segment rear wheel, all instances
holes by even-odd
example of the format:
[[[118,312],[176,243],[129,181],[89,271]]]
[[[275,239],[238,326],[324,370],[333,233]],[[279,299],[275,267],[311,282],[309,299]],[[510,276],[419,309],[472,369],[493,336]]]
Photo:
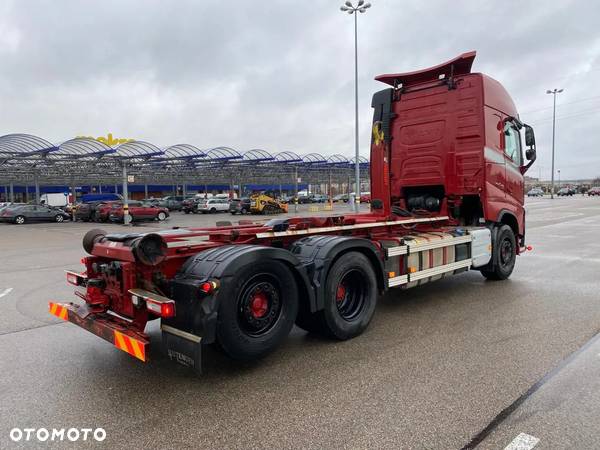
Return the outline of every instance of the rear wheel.
[[[493,280],[504,280],[510,277],[514,269],[516,258],[516,239],[513,230],[507,225],[501,225],[498,229],[492,251],[492,259],[489,265],[481,270],[482,275],[488,279]]]
[[[26,220],[25,216],[19,215],[20,216],[16,216],[14,220],[15,223],[20,225],[25,223],[26,221]]]
[[[368,326],[374,314],[377,301],[377,282],[375,273],[371,263],[366,256],[358,252],[348,252],[340,257],[332,266],[327,277],[325,288],[325,299],[324,309],[312,315],[304,310],[298,316],[297,325],[308,331],[322,333],[341,340],[350,339],[362,333]]]
[[[213,214],[215,214],[217,212],[216,207],[215,209],[214,207],[210,209],[210,213]]]
[[[230,282],[224,285],[219,293],[219,311],[217,327],[217,339],[224,351],[235,360],[251,360],[259,358],[274,350],[291,331],[298,309],[298,296],[294,277],[288,268],[280,262],[270,260],[243,267]]]

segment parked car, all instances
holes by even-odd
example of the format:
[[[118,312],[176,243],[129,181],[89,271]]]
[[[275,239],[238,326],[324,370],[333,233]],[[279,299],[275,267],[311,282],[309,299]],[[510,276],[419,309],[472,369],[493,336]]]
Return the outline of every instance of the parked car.
[[[348,195],[346,194],[338,194],[333,197],[333,202],[342,202],[347,203],[348,201]]]
[[[362,193],[360,196],[360,202],[363,203],[370,203],[371,201],[371,196],[370,192],[366,192],[368,193]]]
[[[27,222],[39,222],[43,221],[47,222],[51,221],[60,223],[70,219],[68,214],[61,209],[43,205],[22,205],[12,206],[12,205],[2,209],[0,216],[0,220],[4,222],[10,222],[18,224],[23,224]]]
[[[527,192],[527,196],[530,197],[543,197],[544,195],[544,191],[540,188],[533,188]]]
[[[169,213],[168,209],[162,207],[145,204],[135,201],[130,201],[128,205],[129,214],[133,221],[152,220],[156,220],[163,221],[169,217]],[[110,221],[115,222],[123,222],[124,213],[122,201],[112,205],[109,217]]]
[[[107,202],[107,200],[95,200],[97,201],[87,202],[81,203],[75,206],[75,220],[81,220],[85,222],[93,221],[95,213],[97,207]]]
[[[305,195],[299,194],[298,197],[298,203],[301,204],[306,204],[311,203],[311,198],[309,195]]]
[[[568,188],[561,188],[557,193],[558,196],[573,196],[573,194],[574,194],[572,190]]]
[[[600,187],[593,187],[589,189],[587,193],[589,197],[590,196],[600,196]]]
[[[105,202],[101,202],[96,206],[92,216],[92,220],[96,222],[106,222],[110,220],[110,214],[114,205],[119,204],[117,205],[122,205],[122,201],[109,201]]]
[[[328,196],[321,194],[312,194],[314,195],[310,196],[310,201],[313,203],[324,203],[328,201]]]
[[[218,212],[229,211],[229,200],[222,198],[212,198],[208,199],[202,199],[197,202],[196,207],[196,211],[204,214],[207,213],[214,213]]]
[[[159,198],[155,198],[151,197],[152,198],[145,198],[141,200],[142,203],[150,205],[159,206],[164,206],[159,203],[163,200]]]
[[[232,199],[229,203],[229,212],[232,214],[249,214],[250,212],[251,200],[248,198],[242,198],[240,199]]]
[[[197,200],[196,196],[191,198],[187,198],[182,201],[182,206],[181,211],[182,211],[186,214],[192,213],[196,213],[197,211],[195,210],[198,198]]]
[[[175,211],[181,211],[183,207],[183,202],[186,197],[178,195],[179,196],[168,196],[164,197],[158,201],[158,206],[164,207],[170,210]]]

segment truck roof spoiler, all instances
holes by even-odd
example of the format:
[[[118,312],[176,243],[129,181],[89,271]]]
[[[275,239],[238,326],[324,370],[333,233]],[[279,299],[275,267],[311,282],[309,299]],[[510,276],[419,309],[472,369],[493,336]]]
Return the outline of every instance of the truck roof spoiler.
[[[453,59],[438,65],[429,68],[411,72],[392,74],[385,74],[375,77],[375,80],[388,84],[395,87],[402,85],[403,87],[438,80],[443,74],[447,79],[454,76],[467,74],[471,72],[471,68],[476,55],[476,51],[472,51],[463,54]]]

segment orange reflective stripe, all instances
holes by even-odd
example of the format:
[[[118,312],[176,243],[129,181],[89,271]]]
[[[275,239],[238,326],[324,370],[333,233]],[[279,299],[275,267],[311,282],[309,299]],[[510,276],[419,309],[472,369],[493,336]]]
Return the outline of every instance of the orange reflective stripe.
[[[59,304],[55,303],[49,302],[49,311],[51,314],[64,320],[68,320],[68,312],[67,308]]]
[[[143,349],[143,345],[138,341],[134,339],[130,339],[131,344],[135,353],[135,355],[138,359],[142,360],[146,359],[144,358]]]
[[[115,341],[114,345],[121,350],[122,350],[143,361],[146,361],[145,354],[145,348],[143,343],[120,332],[115,329],[114,334]]]
[[[117,331],[114,332],[115,340],[115,346],[120,349],[126,351],[126,347],[124,342],[123,335]]]

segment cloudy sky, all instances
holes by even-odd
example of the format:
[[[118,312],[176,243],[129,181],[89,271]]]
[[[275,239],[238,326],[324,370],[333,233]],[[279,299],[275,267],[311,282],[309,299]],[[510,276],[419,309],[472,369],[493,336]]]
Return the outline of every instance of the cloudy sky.
[[[340,0],[191,1],[111,0],[96,1],[34,0],[0,0],[0,135],[15,132],[32,133],[56,142],[80,135],[107,135],[150,141],[159,145],[190,143],[202,148],[224,145],[243,150],[260,147],[269,151],[292,150],[302,154],[312,152],[353,154],[353,18],[339,11]],[[361,154],[368,156],[371,94],[384,86],[372,80],[376,74],[413,70],[433,65],[470,50],[478,50],[473,70],[484,72],[503,83],[515,100],[522,119],[535,127],[538,143],[538,161],[531,175],[550,178],[552,98],[544,92],[555,87],[566,89],[558,98],[557,121],[557,164],[563,178],[600,177],[600,1],[455,1],[371,0],[373,7],[359,18],[359,70],[361,137]]]

